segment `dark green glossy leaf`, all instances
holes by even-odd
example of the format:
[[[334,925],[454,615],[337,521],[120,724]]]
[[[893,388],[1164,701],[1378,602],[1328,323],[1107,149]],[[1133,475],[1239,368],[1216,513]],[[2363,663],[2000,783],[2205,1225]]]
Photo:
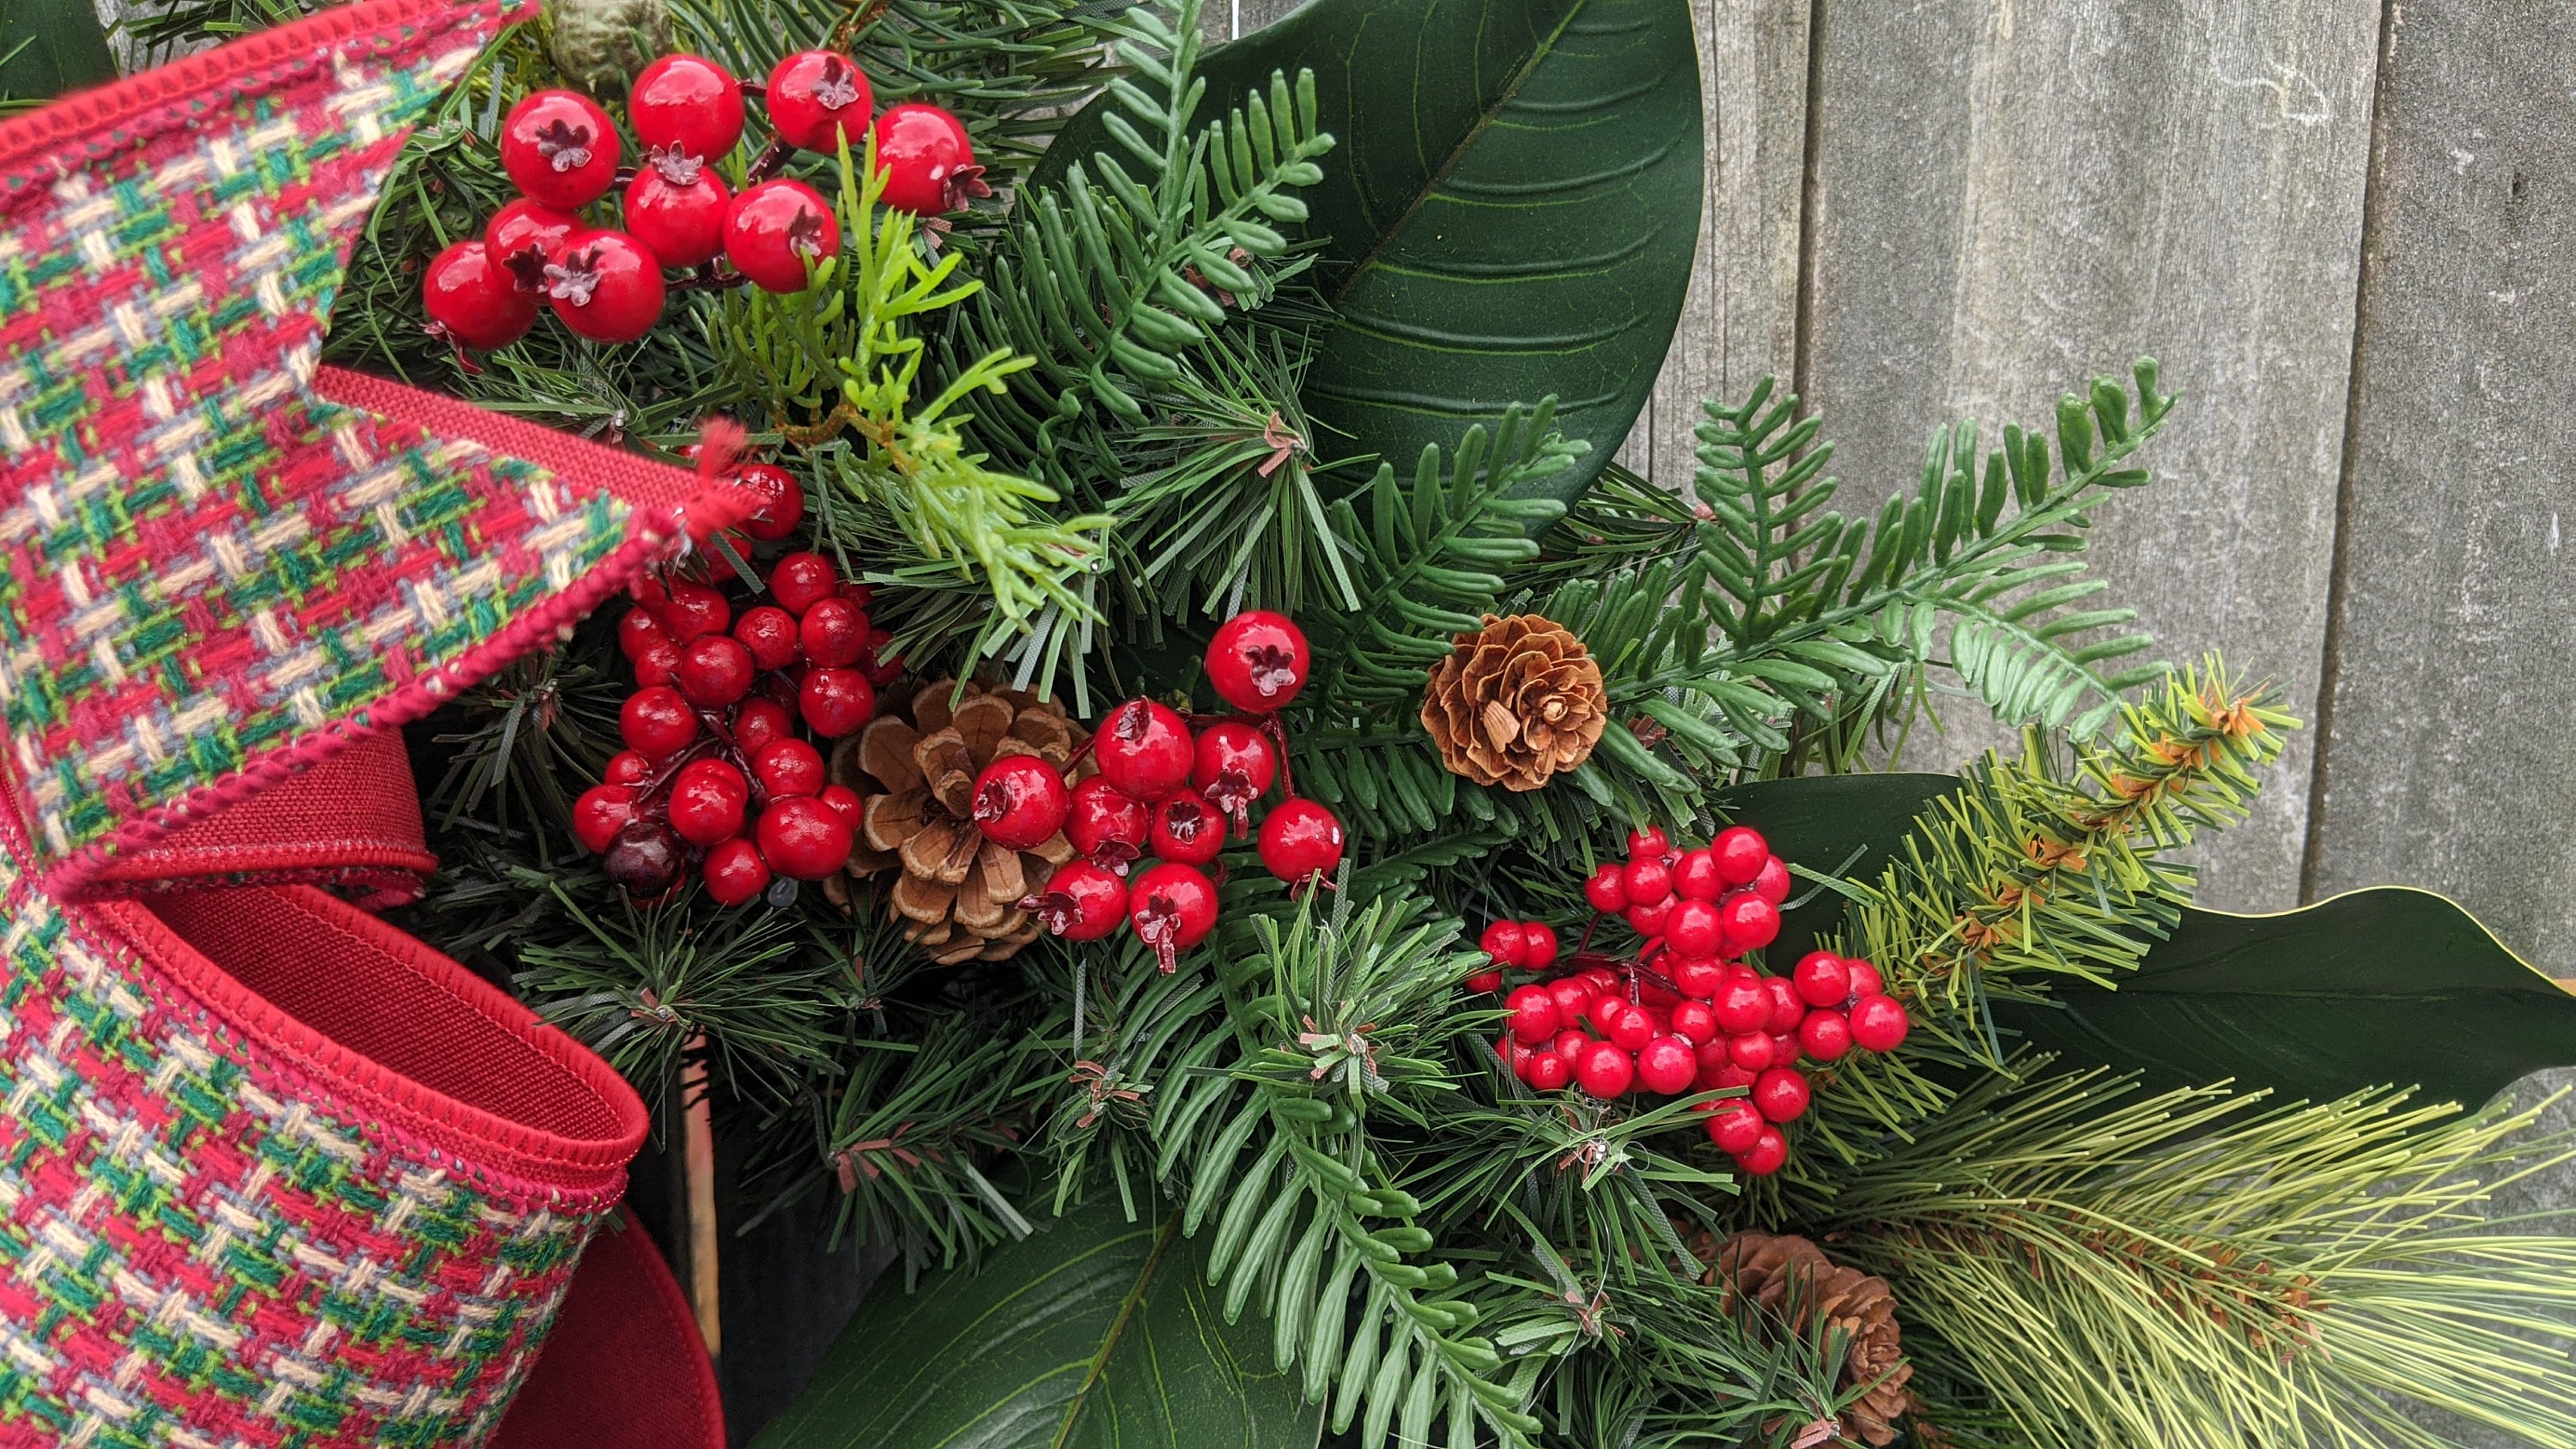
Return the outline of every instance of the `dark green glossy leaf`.
[[[45,99],[116,79],[115,62],[91,0],[0,0],[0,99]]]
[[[1797,868],[1864,881],[1875,880],[1919,813],[1959,785],[1955,776],[1927,772],[1804,776],[1739,785],[1724,792],[1717,802],[1726,819],[1761,830],[1777,855]],[[1793,887],[1792,908],[1784,912],[1781,936],[1764,954],[1776,969],[1812,949],[1815,935],[1842,928],[1845,898],[1802,877]]]
[[[1127,1223],[1112,1192],[987,1257],[979,1272],[933,1275],[908,1297],[890,1281],[869,1294],[798,1399],[756,1440],[758,1449],[1251,1449],[1315,1449],[1321,1410],[1304,1403],[1297,1380],[1272,1368],[1271,1330],[1251,1317],[1230,1327],[1207,1295],[1201,1246],[1179,1235],[1176,1213]]]

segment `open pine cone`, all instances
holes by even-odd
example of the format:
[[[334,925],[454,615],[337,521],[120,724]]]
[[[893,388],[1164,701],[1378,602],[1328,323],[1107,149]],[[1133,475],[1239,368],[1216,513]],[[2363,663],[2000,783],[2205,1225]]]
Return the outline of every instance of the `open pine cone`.
[[[1843,1414],[1843,1430],[1874,1446],[1890,1445],[1897,1438],[1897,1424],[1914,1407],[1905,1387],[1913,1372],[1903,1355],[1892,1293],[1886,1281],[1831,1262],[1813,1242],[1802,1237],[1739,1232],[1719,1244],[1696,1244],[1712,1266],[1711,1282],[1729,1286],[1731,1302],[1756,1304],[1771,1321],[1804,1336],[1819,1318],[1849,1335],[1849,1351],[1840,1381],[1843,1386],[1875,1384]]]
[[[1517,792],[1538,789],[1557,771],[1578,767],[1590,754],[1606,726],[1607,696],[1599,666],[1572,632],[1539,615],[1488,616],[1480,632],[1456,635],[1456,650],[1433,666],[1420,717],[1450,771],[1483,785],[1501,784]]]
[[[973,820],[973,784],[983,768],[1004,755],[1031,755],[1067,768],[1086,737],[1058,702],[1018,690],[996,690],[944,679],[921,685],[904,708],[890,708],[834,748],[830,778],[860,793],[865,810],[847,871],[856,878],[901,871],[888,895],[890,914],[906,922],[906,938],[920,944],[941,964],[1006,959],[1036,937],[1041,926],[1017,903],[1037,893],[1074,851],[1061,832],[1031,851],[1013,851],[986,840]]]

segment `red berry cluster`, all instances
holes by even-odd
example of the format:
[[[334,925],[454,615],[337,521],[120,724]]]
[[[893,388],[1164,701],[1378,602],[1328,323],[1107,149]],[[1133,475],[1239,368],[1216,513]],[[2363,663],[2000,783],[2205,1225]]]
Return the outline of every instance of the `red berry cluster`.
[[[852,58],[814,49],[787,56],[761,88],[776,142],[747,169],[748,184],[734,193],[714,167],[735,149],[744,128],[746,87],[716,62],[690,53],[661,57],[636,77],[625,108],[644,164],[621,170],[621,139],[605,109],[566,89],[534,92],[511,110],[499,135],[503,169],[523,195],[494,214],[481,237],[457,242],[432,261],[424,276],[424,299],[435,330],[467,349],[497,348],[525,335],[543,302],[577,335],[599,343],[634,342],[657,322],[667,297],[663,271],[708,268],[721,256],[733,271],[702,274],[709,285],[749,283],[774,292],[803,291],[813,262],[839,251],[839,223],[831,206],[810,185],[771,175],[794,150],[834,151],[843,139],[863,147],[873,104],[871,85]],[[953,211],[969,196],[987,194],[963,123],[937,106],[915,103],[890,107],[873,123],[886,206],[917,213]],[[621,185],[623,229],[590,226],[579,212]]]
[[[1628,862],[1605,864],[1586,885],[1596,911],[1621,914],[1649,940],[1634,960],[1578,952],[1566,974],[1517,987],[1506,997],[1507,1029],[1496,1050],[1522,1080],[1543,1091],[1573,1086],[1607,1100],[1638,1088],[1665,1096],[1746,1087],[1749,1096],[1706,1104],[1708,1136],[1749,1176],[1775,1173],[1787,1159],[1785,1127],[1807,1109],[1811,1090],[1798,1062],[1832,1063],[1853,1049],[1889,1052],[1907,1035],[1909,1019],[1868,962],[1811,951],[1788,976],[1768,976],[1739,957],[1776,939],[1789,871],[1757,832],[1736,826],[1705,847],[1675,853],[1659,829],[1632,833]],[[1503,967],[1545,972],[1556,958],[1555,932],[1531,923],[1496,922],[1481,941],[1496,969],[1470,978],[1469,985],[1497,988]]]
[[[634,667],[638,687],[620,709],[620,732],[627,748],[609,761],[602,781],[576,800],[572,825],[583,847],[605,855],[607,876],[633,899],[653,902],[669,894],[694,863],[712,900],[730,907],[760,896],[776,878],[821,880],[847,863],[862,804],[849,788],[829,783],[818,743],[855,732],[875,714],[875,689],[891,681],[902,666],[884,652],[892,637],[869,621],[867,585],[843,582],[829,561],[811,552],[781,556],[770,573],[768,599],[736,613],[723,591],[705,581],[648,579],[619,625],[620,647]]]
[[[1253,810],[1277,784],[1286,787],[1285,736],[1275,714],[1301,690],[1311,664],[1307,643],[1295,623],[1276,613],[1246,610],[1218,627],[1205,660],[1211,686],[1239,715],[1191,718],[1151,699],[1134,698],[1112,708],[1090,741],[1097,772],[1073,787],[1049,815],[1031,818],[1040,841],[1060,826],[1079,856],[1057,869],[1042,892],[1021,903],[1054,933],[1074,941],[1100,940],[1124,920],[1170,973],[1180,953],[1203,941],[1218,920],[1216,884],[1209,874],[1230,833],[1239,838],[1254,832]],[[1340,864],[1344,842],[1341,824],[1329,809],[1288,792],[1258,820],[1259,857],[1274,875],[1303,887]],[[1149,852],[1157,862],[1128,879],[1130,868]],[[996,809],[1016,809],[1025,795],[996,800]],[[986,806],[979,781],[978,820]]]

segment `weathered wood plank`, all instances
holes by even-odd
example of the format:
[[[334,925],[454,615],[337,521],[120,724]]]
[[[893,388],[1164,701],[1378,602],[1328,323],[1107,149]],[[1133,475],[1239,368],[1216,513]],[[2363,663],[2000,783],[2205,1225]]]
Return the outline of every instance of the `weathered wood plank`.
[[[2154,352],[2189,401],[2151,457],[2167,478],[2158,488],[2104,512],[2095,566],[2176,656],[2222,647],[2238,667],[2279,681],[2295,710],[2313,716],[2322,652],[2379,16],[2379,0],[2289,0],[2261,7],[2201,0],[2020,6],[2004,0],[1897,6],[1866,0],[1822,0],[1801,386],[1826,415],[1855,510],[1913,480],[1929,426],[1952,414],[2042,422],[2068,385]],[[2288,905],[2298,886],[2310,741],[2302,735],[2249,823],[2207,851],[2206,898],[2220,905]],[[1957,729],[1915,763],[1946,765],[1988,736]]]

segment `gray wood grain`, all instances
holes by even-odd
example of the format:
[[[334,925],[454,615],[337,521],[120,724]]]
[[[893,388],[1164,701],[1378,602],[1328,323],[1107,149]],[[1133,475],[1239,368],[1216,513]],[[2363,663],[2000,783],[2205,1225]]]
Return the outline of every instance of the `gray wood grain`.
[[[2167,359],[2166,384],[2189,399],[2150,457],[2166,481],[2102,514],[2095,565],[2176,657],[2222,647],[2238,668],[2280,681],[2293,708],[2314,717],[2349,367],[2379,8],[2376,0],[2089,0],[2043,7],[1979,0],[1900,6],[1869,0],[1824,0],[1820,8],[1801,385],[1825,414],[1852,507],[1871,506],[1918,475],[1926,433],[1947,414],[2045,421],[2061,391],[2149,352]],[[2251,820],[2207,851],[2206,899],[2228,906],[2289,905],[2298,886],[2310,741],[2300,737]],[[1946,766],[1991,736],[1962,727],[1909,762]]]

